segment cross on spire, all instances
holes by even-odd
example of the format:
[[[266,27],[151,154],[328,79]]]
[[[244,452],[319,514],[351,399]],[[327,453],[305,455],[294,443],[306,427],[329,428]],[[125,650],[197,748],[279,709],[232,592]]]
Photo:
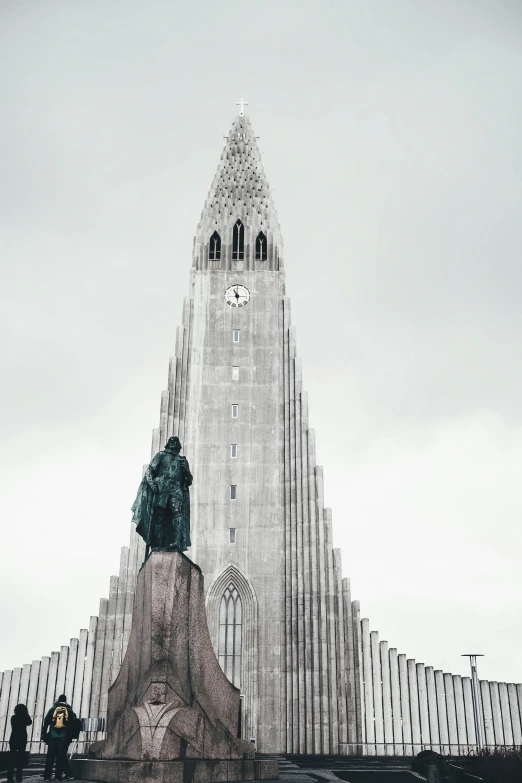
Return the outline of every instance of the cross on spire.
[[[249,105],[248,102],[241,98],[239,102],[236,102],[236,106],[240,106],[240,116],[243,116],[244,114],[244,106]]]

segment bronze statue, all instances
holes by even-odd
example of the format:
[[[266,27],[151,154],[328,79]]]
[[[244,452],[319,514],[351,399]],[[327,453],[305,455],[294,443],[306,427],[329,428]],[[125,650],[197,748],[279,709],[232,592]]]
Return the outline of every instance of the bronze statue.
[[[189,488],[192,483],[192,477],[186,457],[180,456],[181,444],[177,435],[168,439],[164,450],[157,453],[153,458],[146,471],[139,488],[136,499],[132,507],[133,519],[137,526],[137,531],[147,543],[146,557],[151,549],[176,550],[183,552],[191,545],[190,536],[190,511]]]

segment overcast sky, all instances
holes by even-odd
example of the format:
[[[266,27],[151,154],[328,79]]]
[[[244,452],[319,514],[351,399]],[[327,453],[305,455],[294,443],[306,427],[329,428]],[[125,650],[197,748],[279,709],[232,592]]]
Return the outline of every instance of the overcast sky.
[[[132,503],[150,447],[189,278],[193,234],[240,96],[246,98],[283,228],[287,282],[320,463],[324,465],[326,502],[333,508],[335,545],[342,548],[344,573],[372,628],[400,652],[448,672],[469,673],[461,653],[481,651],[480,676],[501,681],[522,681],[521,465],[522,461],[522,7],[519,0],[298,0],[172,2],[122,0],[2,0],[0,7],[0,225],[2,356],[1,410],[0,671],[51,653],[85,628],[118,568],[120,547],[128,543]]]

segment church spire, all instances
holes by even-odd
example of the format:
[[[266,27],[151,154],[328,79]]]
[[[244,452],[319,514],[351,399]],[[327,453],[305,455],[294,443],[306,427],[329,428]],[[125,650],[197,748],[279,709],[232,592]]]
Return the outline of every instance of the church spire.
[[[241,113],[235,118],[225,144],[219,165],[204,206],[196,234],[194,252],[194,268],[199,269],[282,269],[282,242],[277,214],[267,179],[262,165],[257,141],[249,119]],[[246,103],[241,101],[241,112]]]

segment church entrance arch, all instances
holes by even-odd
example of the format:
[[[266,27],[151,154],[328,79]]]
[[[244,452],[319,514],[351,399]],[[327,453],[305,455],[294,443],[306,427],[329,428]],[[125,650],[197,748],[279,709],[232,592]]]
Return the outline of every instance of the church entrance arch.
[[[213,647],[222,668],[230,681],[240,689],[241,699],[241,735],[245,740],[256,736],[257,708],[257,601],[254,590],[250,582],[238,567],[230,564],[221,571],[207,592],[206,603],[207,618]]]

